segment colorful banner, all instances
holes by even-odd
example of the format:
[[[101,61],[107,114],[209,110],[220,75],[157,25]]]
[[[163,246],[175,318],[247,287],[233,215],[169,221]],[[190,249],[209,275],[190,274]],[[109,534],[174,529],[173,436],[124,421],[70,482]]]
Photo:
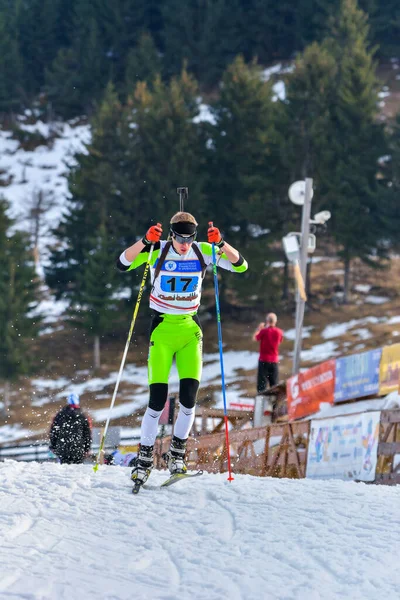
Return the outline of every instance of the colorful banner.
[[[334,398],[334,402],[336,403],[355,398],[360,398],[374,394],[378,394],[379,388],[379,373],[382,348],[377,349],[336,359],[336,376]]]
[[[321,403],[326,403],[333,404],[334,400],[335,380],[335,360],[328,360],[316,366],[299,373],[288,380],[287,385],[287,394],[288,414],[289,420],[298,419],[318,411]]]
[[[400,343],[389,346],[384,346],[382,350],[382,356],[380,366],[379,391],[379,395],[385,395],[393,391],[397,391],[399,389],[400,377]]]
[[[380,411],[353,414],[329,419],[320,419],[312,420],[308,448],[306,478],[338,479],[364,481],[374,481],[377,462],[377,452],[379,436]]]

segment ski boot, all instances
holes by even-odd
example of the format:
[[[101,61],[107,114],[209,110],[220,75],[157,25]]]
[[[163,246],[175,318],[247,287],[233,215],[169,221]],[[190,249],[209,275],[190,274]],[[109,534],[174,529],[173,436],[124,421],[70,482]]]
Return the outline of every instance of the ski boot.
[[[148,446],[140,445],[138,456],[132,461],[134,467],[131,473],[131,478],[134,483],[133,493],[136,494],[139,490],[142,485],[146,482],[150,474],[153,467],[153,446]]]
[[[162,457],[166,463],[171,475],[178,474],[183,474],[187,472],[187,467],[185,463],[185,456],[187,439],[183,440],[173,435],[169,451],[163,454]]]

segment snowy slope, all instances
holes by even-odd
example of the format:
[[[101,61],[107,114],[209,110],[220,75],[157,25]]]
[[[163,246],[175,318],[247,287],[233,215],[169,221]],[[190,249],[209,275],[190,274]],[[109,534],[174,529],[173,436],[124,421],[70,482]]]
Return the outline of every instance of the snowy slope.
[[[284,600],[377,599],[394,600],[399,598],[400,578],[398,559],[400,548],[400,487],[383,487],[337,481],[283,480],[237,475],[234,482],[228,482],[226,474],[208,475],[160,490],[154,487],[165,478],[165,473],[154,471],[149,481],[151,488],[134,497],[130,492],[129,468],[102,466],[96,475],[90,465],[66,466],[49,464],[0,462],[0,599],[39,600],[190,600],[253,600],[265,599]]]
[[[0,165],[1,179],[9,185],[2,187],[2,194],[10,204],[10,215],[18,221],[17,225],[22,229],[29,231],[31,227],[27,219],[29,205],[35,192],[42,191],[53,200],[52,206],[43,216],[43,225],[41,229],[40,249],[45,255],[47,245],[53,241],[50,229],[57,226],[65,209],[66,200],[69,196],[67,177],[70,169],[76,162],[74,157],[75,153],[87,153],[85,145],[91,141],[90,127],[86,125],[75,125],[71,123],[56,122],[48,124],[39,121],[34,125],[29,126],[23,123],[18,123],[20,128],[31,133],[38,132],[47,140],[56,132],[57,136],[49,146],[42,145],[32,151],[25,151],[12,136],[11,132],[0,129]]]

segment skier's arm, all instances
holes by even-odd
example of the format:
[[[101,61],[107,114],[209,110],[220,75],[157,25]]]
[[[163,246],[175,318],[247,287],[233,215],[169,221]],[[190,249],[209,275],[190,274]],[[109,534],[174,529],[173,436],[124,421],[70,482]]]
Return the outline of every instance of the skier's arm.
[[[160,224],[158,224],[149,228],[145,236],[140,240],[136,242],[131,246],[124,250],[124,251],[120,256],[117,263],[119,270],[124,271],[134,269],[147,261],[149,250],[152,245],[159,247],[159,243],[162,233],[162,229]]]
[[[143,240],[139,240],[131,246],[127,248],[124,252],[124,255],[126,260],[130,265],[142,251],[146,246],[143,242]]]
[[[241,273],[246,271],[248,267],[247,262],[237,250],[225,242],[223,248],[217,252],[217,266],[226,270]],[[206,265],[210,265],[212,262],[212,248],[211,244],[204,242],[200,242],[199,246],[204,258]],[[228,252],[225,252],[225,247],[227,247]]]
[[[213,226],[213,222],[210,222],[207,234],[209,244],[214,243],[219,250],[219,256],[218,265],[225,269],[241,272],[247,270],[247,263],[245,260],[235,248],[227,243],[223,238],[218,228]],[[228,267],[225,263],[229,261],[230,265]]]
[[[240,253],[233,247],[226,242],[224,242],[223,247],[223,253],[232,264],[234,264],[238,262],[240,257]]]

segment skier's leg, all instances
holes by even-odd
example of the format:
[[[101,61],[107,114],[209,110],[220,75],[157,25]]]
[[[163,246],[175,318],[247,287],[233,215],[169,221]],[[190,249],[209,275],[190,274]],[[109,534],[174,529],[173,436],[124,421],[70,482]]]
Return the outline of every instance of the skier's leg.
[[[148,362],[148,376],[150,391],[150,399],[141,424],[141,439],[139,451],[131,476],[132,480],[144,483],[147,481],[153,467],[153,450],[158,428],[158,422],[166,401],[168,393],[168,378],[172,363],[174,353],[174,349],[169,342],[169,333],[163,326],[163,318],[157,317],[155,327],[152,327],[150,342]]]
[[[202,366],[202,334],[200,326],[196,320],[188,321],[187,328],[187,336],[186,343],[176,354],[176,361],[178,372],[180,378],[179,411],[174,430],[174,435],[172,439],[170,449],[166,456],[168,467],[172,473],[186,472],[187,468],[185,462],[186,443],[195,418],[195,405],[201,376]]]
[[[169,329],[165,327],[161,320],[152,331],[150,339],[149,355],[148,360],[148,377],[150,392],[149,404],[142,421],[141,434],[141,444],[148,446],[153,446],[157,434],[158,422],[168,396],[168,381],[169,373],[171,368],[175,349],[170,342],[170,334]]]

